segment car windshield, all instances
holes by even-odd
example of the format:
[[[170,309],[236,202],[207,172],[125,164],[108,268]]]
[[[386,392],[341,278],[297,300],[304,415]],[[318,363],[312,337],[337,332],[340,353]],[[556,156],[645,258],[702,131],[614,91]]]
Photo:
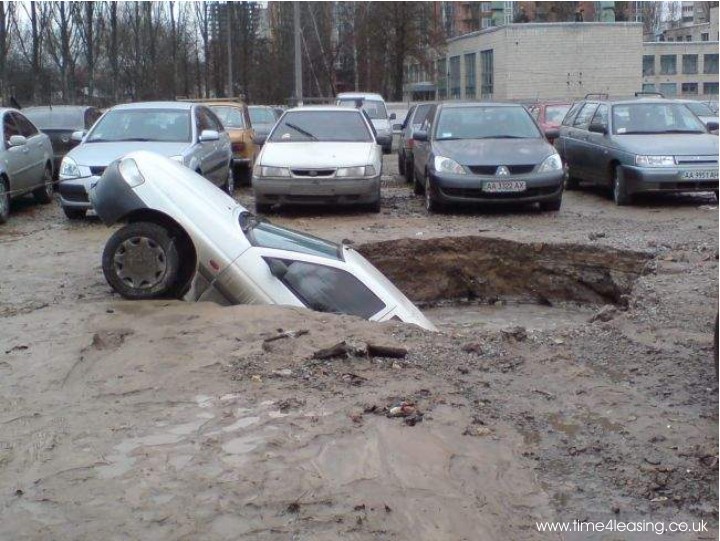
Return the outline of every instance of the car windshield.
[[[357,111],[316,111],[297,111],[286,113],[274,129],[269,140],[275,142],[320,141],[327,142],[372,142],[373,138],[361,114]]]
[[[252,246],[285,250],[338,260],[342,260],[342,251],[340,245],[309,235],[274,225],[258,219],[250,213],[243,213],[240,217],[240,225]]]
[[[526,109],[521,106],[473,106],[469,107],[450,107],[442,109],[439,115],[435,136],[437,140],[459,139],[528,138],[540,138],[541,134]]]
[[[229,128],[244,128],[245,126],[244,117],[242,113],[242,110],[236,107],[228,106],[210,106],[211,110],[216,114],[221,121],[224,127]]]
[[[23,112],[29,120],[41,129],[66,129],[79,130],[84,128],[84,109],[80,108],[75,109],[53,108],[44,108],[24,109]]]
[[[338,106],[357,108],[359,103],[362,102],[362,108],[368,115],[370,119],[387,119],[388,117],[387,111],[383,101],[358,98],[359,99],[349,98],[342,98],[337,101]]]
[[[639,134],[686,133],[705,133],[706,129],[702,122],[681,103],[635,103],[614,105],[612,109],[613,133],[622,135]]]
[[[545,119],[546,123],[548,123],[560,125],[563,119],[571,107],[570,103],[565,105],[548,105],[545,110]]]
[[[249,113],[252,124],[271,124],[276,121],[276,117],[274,113],[270,108],[262,107],[249,107]]]
[[[707,104],[699,102],[695,102],[691,103],[684,103],[695,115],[700,116],[715,116],[715,115]]]
[[[191,138],[190,119],[190,110],[136,109],[121,109],[107,112],[91,131],[86,141],[87,143],[98,142],[146,141],[155,142],[190,142]]]

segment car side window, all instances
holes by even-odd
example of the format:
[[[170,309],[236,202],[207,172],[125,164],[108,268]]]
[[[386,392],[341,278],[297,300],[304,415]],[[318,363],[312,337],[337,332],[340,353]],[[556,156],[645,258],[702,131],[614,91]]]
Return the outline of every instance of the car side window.
[[[425,131],[429,134],[435,114],[437,108],[433,107],[428,111],[426,118],[424,119],[420,129],[420,131]]]
[[[29,139],[30,138],[39,133],[36,127],[25,117],[19,113],[13,112],[12,115],[15,121],[19,135],[21,135]]]
[[[404,130],[411,121],[417,108],[417,105],[413,105],[415,106],[412,106],[405,118],[402,124],[402,129]]]
[[[207,116],[203,114],[202,108],[197,108],[195,111],[196,125],[198,138],[204,130],[209,130],[213,129],[209,121]]]
[[[590,121],[597,107],[597,103],[586,103],[579,112],[573,124],[574,127],[581,129],[587,129],[590,123]]]
[[[591,124],[597,124],[605,127],[606,129],[608,126],[608,106],[603,104],[598,106],[596,111],[591,121]]]
[[[540,109],[538,106],[531,106],[527,109],[536,121],[539,121]]]
[[[15,135],[19,135],[19,132],[14,120],[10,113],[5,113],[3,120],[3,140],[4,138],[6,149],[9,145],[9,141],[11,137]]]
[[[84,127],[89,130],[100,117],[103,114],[97,109],[87,109],[85,113],[85,118]]]
[[[210,128],[216,131],[221,132],[225,131],[222,123],[217,116],[211,109],[207,108],[203,108],[203,113],[207,115],[209,124],[214,127]]]
[[[568,126],[572,126],[576,115],[583,104],[583,102],[579,102],[572,105],[572,106],[562,121],[562,125]]]

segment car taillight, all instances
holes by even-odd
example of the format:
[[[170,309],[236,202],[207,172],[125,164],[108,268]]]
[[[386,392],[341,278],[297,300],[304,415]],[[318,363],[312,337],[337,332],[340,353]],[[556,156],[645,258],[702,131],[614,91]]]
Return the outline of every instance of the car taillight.
[[[414,146],[414,139],[409,139],[408,144],[408,146],[411,150]]]
[[[245,147],[245,143],[243,142],[235,142],[237,143],[232,143],[232,151],[236,153],[238,153],[244,151]]]

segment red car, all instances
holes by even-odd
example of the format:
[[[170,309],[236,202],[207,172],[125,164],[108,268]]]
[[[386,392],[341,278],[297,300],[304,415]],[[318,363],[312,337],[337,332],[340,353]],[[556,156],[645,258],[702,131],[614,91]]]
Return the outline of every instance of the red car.
[[[544,133],[548,130],[558,130],[564,117],[571,107],[572,103],[537,103],[528,106],[528,110],[537,121]],[[554,138],[548,137],[549,143],[553,143]]]

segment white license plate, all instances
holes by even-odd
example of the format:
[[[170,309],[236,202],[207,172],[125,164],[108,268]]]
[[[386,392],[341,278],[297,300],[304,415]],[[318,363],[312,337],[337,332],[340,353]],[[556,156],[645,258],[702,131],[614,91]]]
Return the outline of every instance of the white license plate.
[[[483,191],[492,193],[515,192],[521,192],[526,190],[526,181],[491,181],[483,183]]]
[[[711,180],[718,179],[718,170],[716,169],[714,170],[698,170],[684,171],[680,174],[682,179],[693,180]]]

